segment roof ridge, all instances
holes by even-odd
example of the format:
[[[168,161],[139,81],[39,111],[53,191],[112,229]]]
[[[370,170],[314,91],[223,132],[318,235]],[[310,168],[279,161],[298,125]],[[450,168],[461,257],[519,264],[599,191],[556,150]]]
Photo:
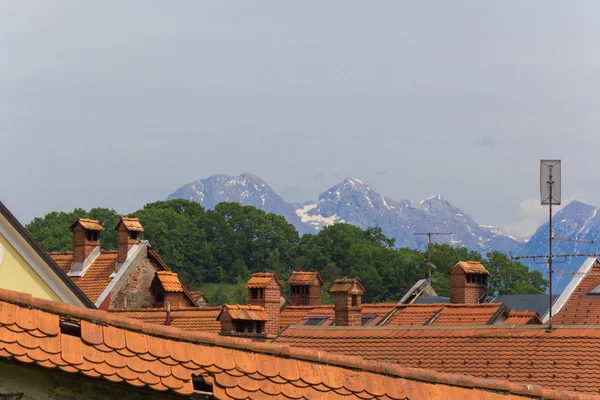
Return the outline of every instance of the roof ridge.
[[[131,313],[135,312],[158,313],[158,312],[165,313],[167,308],[114,308],[109,310],[109,313]],[[179,312],[190,311],[213,311],[222,309],[222,306],[207,306],[203,307],[171,307],[169,311],[174,312],[181,311]]]
[[[571,398],[567,392],[562,392],[546,389],[539,385],[529,385],[513,383],[505,380],[485,379],[465,375],[442,373],[426,370],[408,368],[395,364],[367,360],[354,356],[348,356],[272,343],[263,343],[199,332],[188,332],[172,327],[153,325],[136,320],[112,315],[105,311],[76,307],[58,301],[35,298],[29,294],[4,289],[0,289],[0,301],[28,308],[38,309],[50,313],[121,328],[125,330],[140,331],[144,334],[194,343],[213,345],[239,350],[248,351],[347,368],[431,383],[440,383],[453,386],[476,388],[506,392],[512,394],[524,395],[537,398],[541,397],[553,399]]]

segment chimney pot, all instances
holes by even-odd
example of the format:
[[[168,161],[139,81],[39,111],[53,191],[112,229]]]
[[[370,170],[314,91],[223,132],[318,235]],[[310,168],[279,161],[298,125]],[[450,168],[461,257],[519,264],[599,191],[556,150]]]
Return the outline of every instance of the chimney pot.
[[[122,217],[115,228],[118,232],[117,243],[117,262],[116,271],[127,259],[129,250],[135,245],[139,244],[141,240],[140,236],[143,231],[143,227],[140,223],[138,218]]]
[[[480,303],[486,297],[489,272],[480,262],[474,261],[459,261],[450,272],[450,303],[457,304],[473,304]]]
[[[69,226],[73,233],[73,255],[71,269],[71,274],[76,275],[80,274],[90,265],[93,260],[87,260],[92,255],[94,259],[99,254],[100,246],[100,233],[103,229],[98,220],[93,220],[85,218],[79,218]]]
[[[253,273],[246,286],[249,290],[248,297],[248,304],[263,307],[267,314],[269,320],[265,322],[265,333],[267,337],[276,335],[280,330],[280,311],[281,291],[283,285],[275,273]]]
[[[334,297],[334,314],[335,312],[334,322],[336,326],[361,326],[362,318],[362,295],[366,292],[359,278],[342,278],[335,281],[330,291]]]

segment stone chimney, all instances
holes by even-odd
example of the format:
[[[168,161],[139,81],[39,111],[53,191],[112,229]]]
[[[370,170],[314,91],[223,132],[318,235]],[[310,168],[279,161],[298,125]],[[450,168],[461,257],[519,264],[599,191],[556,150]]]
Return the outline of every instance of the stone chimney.
[[[248,289],[248,304],[263,307],[269,320],[265,322],[265,332],[268,338],[274,336],[280,331],[280,303],[281,291],[283,285],[275,273],[253,273],[246,286]]]
[[[358,278],[342,278],[335,281],[330,291],[334,297],[334,309],[335,317],[334,322],[335,326],[362,326],[362,295],[366,292]]]
[[[134,218],[122,217],[114,230],[118,230],[117,247],[117,268],[127,260],[128,251],[132,248],[131,247],[140,243],[140,236],[143,231],[143,227],[140,223],[138,218]]]
[[[71,267],[70,276],[81,276],[86,269],[91,265],[100,252],[100,233],[103,229],[98,220],[93,220],[85,218],[80,218],[70,225],[73,235],[73,255]]]
[[[290,286],[290,301],[293,306],[316,306],[321,304],[321,287],[323,286],[323,282],[318,272],[302,272],[294,271],[287,282]]]
[[[475,304],[484,301],[487,294],[487,288],[489,273],[485,267],[480,262],[474,261],[461,261],[456,264],[450,272],[450,303],[457,304]]]

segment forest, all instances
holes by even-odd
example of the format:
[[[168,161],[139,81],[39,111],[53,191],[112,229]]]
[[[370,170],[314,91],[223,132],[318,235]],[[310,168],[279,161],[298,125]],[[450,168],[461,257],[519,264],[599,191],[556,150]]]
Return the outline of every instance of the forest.
[[[300,235],[283,217],[236,203],[219,203],[213,211],[205,209],[197,203],[178,199],[150,203],[128,216],[139,218],[144,230],[142,238],[149,241],[172,270],[178,273],[183,283],[192,290],[209,286],[218,288],[209,299],[214,304],[244,301],[244,283],[253,272],[275,271],[282,281],[286,281],[292,271],[319,271],[325,283],[322,300],[327,303],[331,300],[327,291],[335,279],[341,277],[359,277],[366,289],[364,302],[397,302],[414,283],[428,275],[427,254],[419,250],[395,247],[394,239],[387,238],[378,227],[363,229],[350,224],[338,223],[327,227],[315,234]],[[544,293],[548,284],[541,274],[497,251],[492,251],[483,257],[480,253],[460,247],[432,244],[431,261],[435,266],[432,277],[432,285],[440,296],[449,296],[449,270],[460,260],[480,260],[490,272],[489,295]],[[79,217],[98,219],[104,228],[101,237],[102,248],[109,250],[116,248],[116,233],[114,229],[121,215],[114,210],[106,208],[94,208],[88,211],[78,208],[70,212],[52,212],[34,219],[26,227],[35,240],[47,251],[69,251],[72,247],[72,234],[68,226]],[[220,286],[234,288],[227,296]]]

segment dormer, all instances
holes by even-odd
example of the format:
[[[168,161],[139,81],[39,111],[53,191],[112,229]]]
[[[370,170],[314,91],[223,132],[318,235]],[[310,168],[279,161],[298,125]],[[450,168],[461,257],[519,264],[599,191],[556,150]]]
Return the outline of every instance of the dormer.
[[[149,289],[152,296],[151,304],[153,308],[164,308],[168,302],[171,308],[179,308],[189,306],[185,291],[176,273],[169,271],[157,271]]]
[[[459,261],[450,272],[450,303],[459,304],[474,304],[482,302],[487,295],[488,280],[490,273],[480,262],[474,261]]]
[[[80,218],[70,225],[73,235],[73,255],[71,267],[70,276],[82,276],[87,268],[92,264],[95,259],[100,253],[100,233],[103,229],[98,220],[93,220],[85,218]]]
[[[265,326],[269,319],[267,313],[263,307],[251,305],[231,305],[225,304],[217,319],[221,324],[221,335],[228,336],[234,336],[254,339],[255,340],[265,340],[266,336],[266,330]]]
[[[318,272],[306,272],[294,271],[291,275],[287,282],[290,287],[290,300],[293,306],[321,305],[321,289],[323,285],[323,282]]]
[[[134,246],[139,244],[141,239],[141,234],[144,229],[137,218],[122,217],[115,228],[117,231],[117,266],[116,271],[127,259],[129,250]]]

